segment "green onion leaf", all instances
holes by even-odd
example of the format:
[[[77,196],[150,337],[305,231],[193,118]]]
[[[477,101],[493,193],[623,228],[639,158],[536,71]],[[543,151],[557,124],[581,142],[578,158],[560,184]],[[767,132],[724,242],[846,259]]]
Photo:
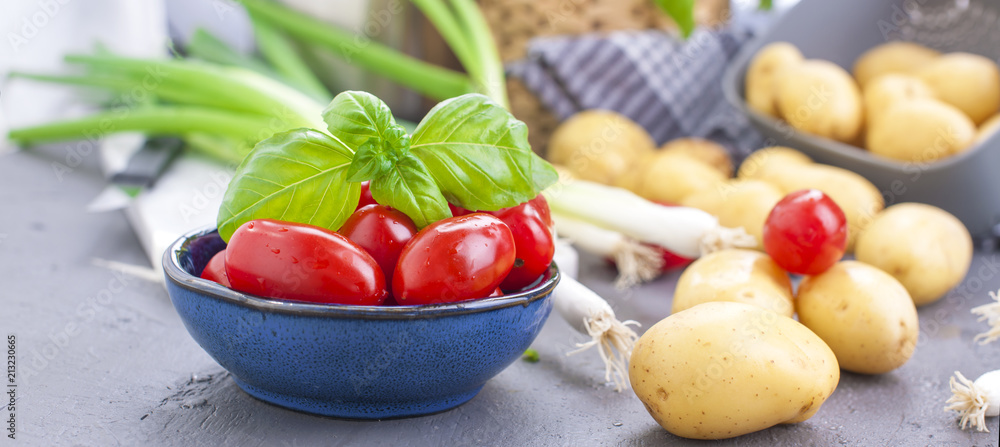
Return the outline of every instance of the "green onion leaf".
[[[307,129],[297,129],[277,134],[257,144],[251,153],[238,168],[225,194],[218,218],[219,235],[227,242],[239,225],[254,219],[267,218],[315,225],[336,231],[357,207],[360,195],[360,184],[348,182],[346,177],[354,152],[340,140],[318,131]]]

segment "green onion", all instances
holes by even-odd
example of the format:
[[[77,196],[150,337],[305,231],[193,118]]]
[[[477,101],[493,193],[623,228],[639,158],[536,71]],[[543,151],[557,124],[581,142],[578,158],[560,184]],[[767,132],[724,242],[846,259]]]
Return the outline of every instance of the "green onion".
[[[351,63],[384,76],[392,80],[438,100],[446,99],[475,91],[468,77],[457,72],[430,64],[399,52],[365,37],[357,36],[330,26],[311,17],[291,10],[275,2],[266,0],[240,0],[251,15],[299,39],[321,45]]]
[[[451,0],[461,22],[464,26],[467,35],[471,37],[475,53],[480,56],[482,75],[477,80],[485,94],[502,106],[509,109],[509,103],[506,90],[505,74],[499,54],[488,24],[480,9],[473,0]]]
[[[298,87],[305,93],[325,103],[329,102],[332,98],[329,91],[319,80],[299,56],[291,41],[287,37],[276,30],[270,25],[253,17],[253,26],[259,51],[268,62],[290,83]]]
[[[185,134],[195,132],[201,132],[227,135],[236,139],[246,140],[268,137],[262,133],[281,131],[286,129],[272,129],[272,118],[264,116],[221,111],[215,109],[192,106],[158,106],[129,109],[113,109],[78,119],[11,130],[8,138],[22,146],[38,142],[90,138],[100,138],[107,134],[125,131],[142,131],[152,134]]]
[[[238,53],[214,35],[203,29],[199,28],[194,33],[184,49],[189,56],[219,65],[236,66],[244,68],[274,77],[278,75],[273,69],[258,59]]]

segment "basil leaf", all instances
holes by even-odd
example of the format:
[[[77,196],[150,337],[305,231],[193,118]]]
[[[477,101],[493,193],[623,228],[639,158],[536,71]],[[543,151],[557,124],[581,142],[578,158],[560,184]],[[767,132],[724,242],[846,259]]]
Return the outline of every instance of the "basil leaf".
[[[347,173],[347,180],[350,182],[360,182],[373,179],[384,174],[393,167],[393,158],[383,150],[381,142],[378,142],[375,138],[371,138],[365,143],[359,147],[355,154]]]
[[[347,182],[346,176],[353,156],[352,150],[341,141],[318,131],[307,129],[297,129],[280,133],[258,143],[238,168],[226,191],[218,218],[219,235],[228,242],[233,233],[240,225],[251,220],[265,218],[315,225],[336,231],[358,205],[361,184]]]
[[[516,205],[532,199],[557,180],[557,174],[551,166],[531,151],[527,138],[527,129],[524,123],[513,117],[507,110],[480,94],[468,94],[444,101],[435,106],[420,123],[411,138],[410,152],[424,163],[448,201],[470,210],[495,210]]]
[[[694,12],[694,0],[653,0],[657,5],[673,19],[681,33],[682,37],[686,38],[690,36],[695,27]]]
[[[371,138],[387,143],[393,147],[408,147],[408,138],[405,130],[396,123],[389,107],[377,97],[367,92],[355,91],[346,91],[337,95],[322,113],[323,119],[327,124],[330,133],[340,139],[350,148],[355,149],[360,147]]]
[[[413,220],[420,229],[439,220],[452,217],[448,204],[434,180],[421,160],[411,154],[406,154],[396,161],[392,169],[383,175],[372,180],[370,188],[373,197],[378,203],[385,204],[401,211]]]

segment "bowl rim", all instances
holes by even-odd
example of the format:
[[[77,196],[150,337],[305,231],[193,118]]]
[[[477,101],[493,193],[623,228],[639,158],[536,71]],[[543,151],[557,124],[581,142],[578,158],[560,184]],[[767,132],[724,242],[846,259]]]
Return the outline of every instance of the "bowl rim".
[[[541,282],[530,289],[504,296],[444,304],[397,306],[371,306],[312,303],[271,299],[233,290],[214,282],[202,279],[187,272],[180,266],[179,255],[191,241],[217,231],[213,225],[187,232],[171,244],[163,254],[162,263],[164,272],[168,282],[206,297],[269,313],[303,316],[381,320],[418,319],[485,312],[515,306],[525,306],[549,296],[562,277],[554,260]]]

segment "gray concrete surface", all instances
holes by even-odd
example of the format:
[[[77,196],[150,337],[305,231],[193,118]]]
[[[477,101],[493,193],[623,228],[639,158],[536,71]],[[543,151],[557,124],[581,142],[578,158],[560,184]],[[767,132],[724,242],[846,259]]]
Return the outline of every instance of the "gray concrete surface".
[[[427,417],[379,422],[342,421],[293,412],[257,401],[239,390],[227,373],[197,346],[178,319],[161,285],[92,265],[93,257],[148,266],[137,240],[121,213],[87,214],[85,204],[105,186],[90,161],[57,180],[48,158],[65,156],[57,146],[44,154],[0,154],[0,335],[16,334],[18,362],[17,440],[3,439],[0,445],[182,445],[186,446],[443,445],[702,445],[672,436],[657,426],[631,392],[615,393],[602,379],[600,360],[592,353],[566,357],[573,343],[584,340],[556,316],[550,319],[534,346],[542,357],[538,364],[519,362],[489,382],[480,395],[455,410]],[[955,417],[942,411],[951,373],[957,369],[972,377],[1000,366],[1000,344],[976,346],[970,340],[986,326],[975,321],[968,309],[986,302],[987,290],[1000,288],[1000,255],[980,251],[968,280],[949,298],[920,310],[922,336],[915,357],[894,373],[871,377],[845,373],[837,390],[813,419],[795,426],[781,426],[716,444],[725,445],[796,446],[810,445],[909,446],[914,445],[997,446],[998,419],[989,421],[990,434],[959,431]],[[583,260],[583,281],[612,299],[621,317],[635,319],[647,327],[668,314],[676,273],[626,295],[616,294],[609,285],[613,272],[596,259]]]

